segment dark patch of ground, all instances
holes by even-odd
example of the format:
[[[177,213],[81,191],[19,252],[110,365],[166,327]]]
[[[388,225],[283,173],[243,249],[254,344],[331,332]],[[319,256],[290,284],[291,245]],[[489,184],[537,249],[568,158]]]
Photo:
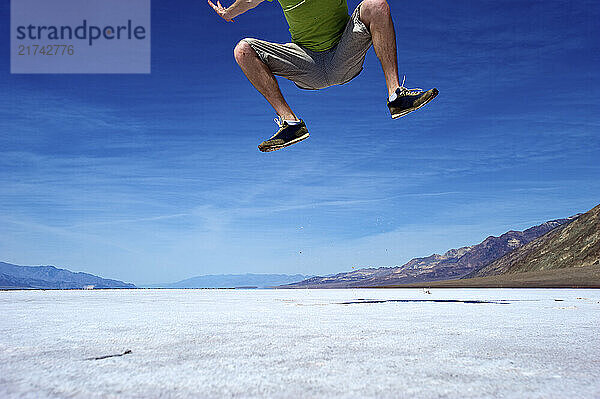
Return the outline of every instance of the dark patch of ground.
[[[496,301],[474,300],[462,300],[440,299],[433,299],[429,300],[423,299],[392,299],[388,300],[359,300],[339,303],[344,305],[355,304],[373,304],[377,303],[398,302],[423,302],[446,303],[453,303],[476,304],[510,304],[510,302],[503,300]]]

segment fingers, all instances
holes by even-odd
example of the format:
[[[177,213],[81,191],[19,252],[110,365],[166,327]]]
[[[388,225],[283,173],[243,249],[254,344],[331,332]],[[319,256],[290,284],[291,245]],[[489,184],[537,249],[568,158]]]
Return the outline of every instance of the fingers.
[[[221,4],[219,0],[217,0],[216,6],[211,0],[207,0],[208,3],[215,11],[220,16],[228,22],[234,22],[233,19],[228,19],[224,17],[226,10]]]
[[[217,5],[216,5],[209,0],[208,0],[208,4],[217,12],[220,13],[224,11],[224,7],[221,5],[219,1],[217,1]]]

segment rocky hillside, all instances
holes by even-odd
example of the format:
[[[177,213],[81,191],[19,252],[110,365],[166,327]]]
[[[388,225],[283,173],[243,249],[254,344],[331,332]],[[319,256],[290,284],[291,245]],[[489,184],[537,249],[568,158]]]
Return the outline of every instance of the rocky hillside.
[[[479,244],[450,250],[443,255],[435,254],[422,258],[416,258],[399,267],[368,268],[326,277],[314,277],[298,283],[291,284],[284,286],[291,288],[339,288],[352,287],[383,286],[431,281],[458,279],[493,262],[510,252],[528,243],[558,227],[570,223],[580,215],[576,215],[569,218],[549,221],[522,231],[510,231],[498,237],[490,236]]]
[[[469,274],[465,278],[479,277],[541,271],[570,268],[581,268],[595,265],[600,267],[600,204],[588,212],[580,216],[572,223],[564,225],[495,261],[488,265],[480,268]]]

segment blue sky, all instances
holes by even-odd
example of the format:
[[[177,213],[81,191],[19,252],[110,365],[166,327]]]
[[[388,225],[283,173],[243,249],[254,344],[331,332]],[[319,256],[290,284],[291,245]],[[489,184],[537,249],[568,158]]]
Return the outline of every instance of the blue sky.
[[[372,49],[368,54],[362,74],[350,83],[315,92],[303,91],[280,79],[282,91],[297,114],[306,121],[312,138],[286,150],[263,154],[255,146],[275,131],[274,112],[243,76],[232,56],[233,47],[243,36],[285,42],[290,38],[279,4],[265,2],[230,24],[219,19],[203,0],[174,2],[152,0],[152,73],[148,75],[9,75],[9,2],[0,5],[1,58],[0,76],[0,260],[23,265],[50,264],[139,283],[169,282],[201,274],[234,273],[288,273],[327,274],[357,267],[400,265],[411,258],[479,242],[486,237],[585,211],[600,203],[600,6],[594,1],[534,1],[390,2],[398,36],[399,66],[408,87],[439,88],[440,94],[432,104],[404,118],[391,121],[385,103],[386,91],[382,71]],[[359,2],[349,1],[350,10]]]

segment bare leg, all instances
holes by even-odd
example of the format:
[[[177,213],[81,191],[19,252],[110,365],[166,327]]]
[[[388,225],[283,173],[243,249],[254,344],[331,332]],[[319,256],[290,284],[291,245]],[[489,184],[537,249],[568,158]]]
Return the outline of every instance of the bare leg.
[[[367,27],[371,33],[374,50],[381,63],[385,77],[389,96],[399,87],[397,59],[396,38],[393,24],[388,3],[384,0],[365,0],[361,3],[360,14],[360,19]]]
[[[287,120],[297,120],[297,118],[285,100],[281,92],[277,81],[267,65],[263,63],[254,50],[246,41],[242,40],[236,46],[234,50],[234,56],[237,62],[248,79],[252,84],[265,98],[275,110],[278,115]]]

